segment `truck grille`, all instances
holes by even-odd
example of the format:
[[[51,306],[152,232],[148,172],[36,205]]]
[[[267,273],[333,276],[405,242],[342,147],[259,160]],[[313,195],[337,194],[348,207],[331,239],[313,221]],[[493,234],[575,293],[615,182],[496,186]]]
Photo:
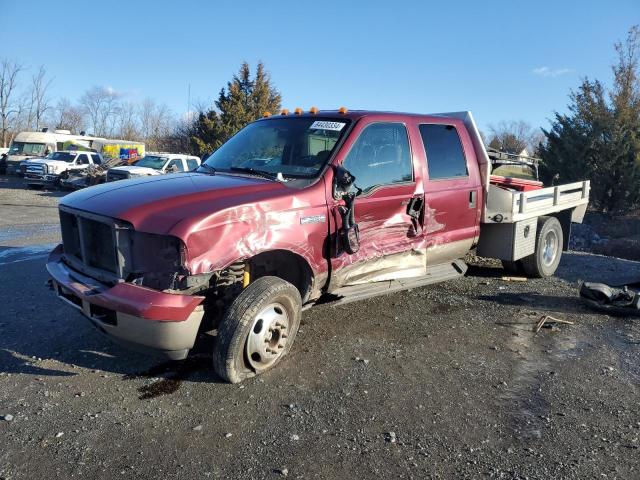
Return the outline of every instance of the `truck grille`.
[[[21,165],[20,168],[22,174],[43,175],[44,173],[44,169],[43,165],[39,164],[37,165]]]
[[[110,169],[107,173],[107,182],[121,180],[129,178],[129,173],[125,171],[111,170]]]
[[[118,260],[115,229],[114,223],[109,218],[102,221],[84,216],[75,212],[67,211],[60,209],[60,217],[62,238],[65,255],[73,264],[87,267],[93,271],[97,270],[107,272],[120,278],[121,270]]]

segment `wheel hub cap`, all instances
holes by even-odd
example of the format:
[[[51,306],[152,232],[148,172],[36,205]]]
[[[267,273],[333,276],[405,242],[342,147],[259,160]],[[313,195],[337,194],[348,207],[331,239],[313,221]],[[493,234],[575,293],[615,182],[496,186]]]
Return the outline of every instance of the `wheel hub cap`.
[[[559,247],[559,242],[558,238],[556,234],[552,229],[545,236],[543,252],[542,257],[543,261],[546,266],[550,266],[554,261],[557,255]]]
[[[268,305],[257,314],[254,320],[247,339],[246,352],[248,361],[253,368],[257,371],[266,369],[276,361],[282,354],[288,341],[289,333],[289,317],[284,307],[278,303],[274,303]]]

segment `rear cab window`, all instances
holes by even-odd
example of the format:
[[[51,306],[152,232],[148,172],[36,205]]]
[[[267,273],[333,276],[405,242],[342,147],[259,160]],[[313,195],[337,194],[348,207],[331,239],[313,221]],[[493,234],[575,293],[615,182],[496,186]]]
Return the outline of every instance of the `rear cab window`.
[[[420,124],[419,129],[426,154],[429,180],[441,180],[465,178],[469,176],[468,172],[467,163],[461,140],[457,131],[453,125],[435,124]]]

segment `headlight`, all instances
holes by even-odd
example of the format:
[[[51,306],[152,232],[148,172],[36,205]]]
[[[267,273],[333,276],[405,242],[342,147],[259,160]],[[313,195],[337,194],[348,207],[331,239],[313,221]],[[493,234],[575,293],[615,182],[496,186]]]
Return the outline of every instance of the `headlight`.
[[[48,165],[48,172],[46,173],[53,174],[57,173],[57,166],[55,165]]]
[[[184,265],[186,258],[186,250],[184,245],[177,237],[130,231],[130,253],[131,257],[130,268],[144,286],[160,290],[171,288],[178,274],[184,273]]]

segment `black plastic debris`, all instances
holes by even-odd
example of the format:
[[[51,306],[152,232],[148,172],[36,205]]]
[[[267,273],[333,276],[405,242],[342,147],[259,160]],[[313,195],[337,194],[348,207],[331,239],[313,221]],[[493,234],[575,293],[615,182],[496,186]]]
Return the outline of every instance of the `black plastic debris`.
[[[591,307],[609,314],[621,316],[640,316],[640,292],[630,288],[629,285],[621,286],[610,286],[602,283],[588,282],[581,282],[579,288],[579,293],[584,302]],[[637,286],[637,282],[630,285]]]

